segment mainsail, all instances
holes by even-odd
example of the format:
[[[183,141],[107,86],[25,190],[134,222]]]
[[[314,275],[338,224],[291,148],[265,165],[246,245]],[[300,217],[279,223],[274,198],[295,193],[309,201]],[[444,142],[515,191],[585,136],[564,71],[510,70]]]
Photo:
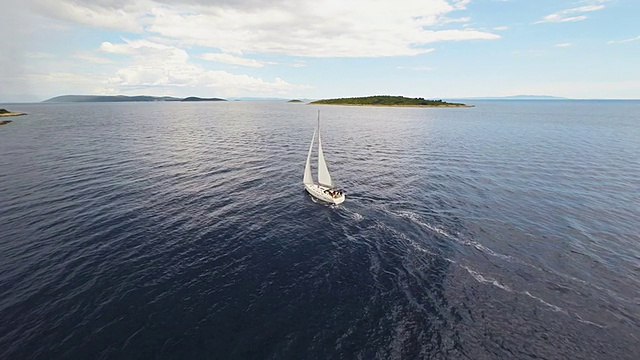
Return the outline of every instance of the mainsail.
[[[325,161],[322,149],[320,133],[318,131],[318,180],[319,184],[329,187],[333,187],[334,185],[331,178],[327,165]]]
[[[316,131],[314,131],[307,158],[304,172],[303,181],[304,184],[313,184],[313,180],[310,165],[311,155],[314,143]]]

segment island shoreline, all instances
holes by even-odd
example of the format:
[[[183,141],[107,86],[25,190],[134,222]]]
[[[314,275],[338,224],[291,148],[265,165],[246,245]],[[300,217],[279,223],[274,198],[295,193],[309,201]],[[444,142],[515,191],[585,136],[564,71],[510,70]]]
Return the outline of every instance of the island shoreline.
[[[26,115],[27,115],[26,113],[16,112],[5,111],[7,110],[4,111],[6,112],[2,112],[0,111],[0,117],[21,116]],[[3,109],[0,109],[0,110],[5,110]]]
[[[466,104],[460,103],[447,102],[442,100],[429,100],[421,97],[411,98],[403,96],[385,95],[372,95],[374,96],[356,97],[345,98],[323,99],[310,102],[309,104],[326,105],[366,106],[389,107],[427,107],[431,108],[442,107],[452,108],[461,107],[475,107]]]
[[[445,105],[396,105],[388,104],[390,105],[382,104],[339,104],[317,103],[312,102],[307,104],[308,105],[336,106],[343,106],[366,107],[399,107],[422,108],[445,108],[443,107],[452,108],[472,108],[476,105],[470,105],[466,104],[458,105],[449,104]]]

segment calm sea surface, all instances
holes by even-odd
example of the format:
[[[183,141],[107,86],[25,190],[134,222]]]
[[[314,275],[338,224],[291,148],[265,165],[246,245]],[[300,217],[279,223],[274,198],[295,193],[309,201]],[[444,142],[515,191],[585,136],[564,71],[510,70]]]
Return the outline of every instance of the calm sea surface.
[[[316,106],[281,102],[18,104],[2,107],[29,113],[0,128],[0,358],[5,359],[465,359],[638,359],[640,338],[640,101],[475,101],[476,108],[441,109]],[[322,115],[325,155],[335,181],[348,192],[345,204],[332,207],[315,202],[302,189],[301,178],[318,108]]]

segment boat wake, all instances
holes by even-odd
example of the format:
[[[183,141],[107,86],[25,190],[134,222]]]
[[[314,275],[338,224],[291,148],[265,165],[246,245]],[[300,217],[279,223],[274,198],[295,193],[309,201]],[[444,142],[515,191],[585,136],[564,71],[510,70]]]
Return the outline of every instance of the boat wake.
[[[446,261],[466,271],[473,279],[479,283],[494,286],[509,293],[517,294],[526,296],[534,300],[551,311],[561,313],[572,317],[579,322],[601,328],[608,328],[592,321],[586,320],[576,312],[570,312],[560,306],[551,303],[536,295],[532,294],[530,290],[518,290],[513,287],[490,276],[472,268],[468,265],[429,250],[404,234],[400,232],[399,236],[406,241],[411,247],[420,252],[434,256],[439,256]],[[464,239],[446,231],[421,219],[420,215],[407,211],[387,211],[398,217],[407,219],[416,224],[426,229],[433,234],[452,241],[461,245],[472,247],[484,254],[504,260],[513,263],[524,265],[538,271],[549,272],[539,267],[521,260],[509,255],[499,253],[485,246],[474,240]],[[582,280],[570,277],[568,278],[584,284],[586,283]]]
[[[539,297],[533,295],[528,291],[519,291],[515,290],[508,286],[489,276],[480,273],[464,265],[460,265],[460,267],[466,270],[476,281],[480,283],[489,284],[497,287],[505,291],[512,293],[516,293],[524,295],[536,300],[553,311],[556,312],[560,312],[569,315],[567,311],[560,307],[552,304],[544,300]]]

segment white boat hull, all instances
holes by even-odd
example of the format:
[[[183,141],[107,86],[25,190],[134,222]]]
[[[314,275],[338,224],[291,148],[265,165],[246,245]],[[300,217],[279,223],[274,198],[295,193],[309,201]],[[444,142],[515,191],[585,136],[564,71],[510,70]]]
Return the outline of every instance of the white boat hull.
[[[345,195],[341,193],[338,197],[334,197],[327,193],[327,190],[332,190],[331,188],[316,184],[304,184],[306,190],[309,194],[318,199],[332,204],[341,204],[345,199]]]

